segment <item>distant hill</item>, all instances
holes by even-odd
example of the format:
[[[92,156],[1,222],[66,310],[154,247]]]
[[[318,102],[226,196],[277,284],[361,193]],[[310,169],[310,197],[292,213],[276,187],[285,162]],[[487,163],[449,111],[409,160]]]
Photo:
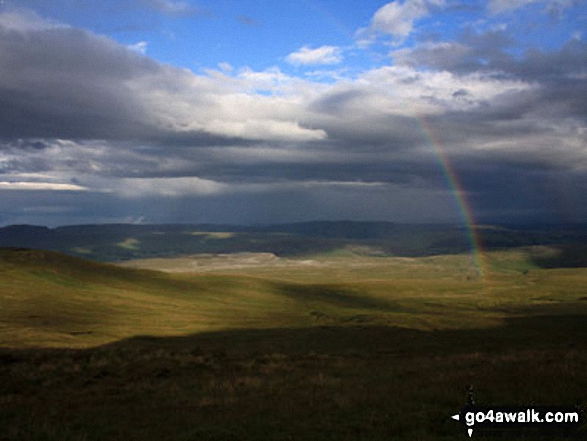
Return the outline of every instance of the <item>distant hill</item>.
[[[74,225],[54,228],[26,225],[14,225],[0,228],[0,247],[20,247],[52,250],[100,261],[116,261],[140,258],[173,256],[189,254],[209,253],[262,252],[291,257],[350,250],[354,253],[372,255],[420,256],[469,252],[471,244],[468,234],[464,227],[456,225],[400,224],[385,222],[315,221],[299,223],[252,226],[202,224],[139,224]],[[559,245],[567,247],[587,243],[587,225],[551,225],[547,226],[478,226],[477,233],[484,249],[500,249],[532,245]]]

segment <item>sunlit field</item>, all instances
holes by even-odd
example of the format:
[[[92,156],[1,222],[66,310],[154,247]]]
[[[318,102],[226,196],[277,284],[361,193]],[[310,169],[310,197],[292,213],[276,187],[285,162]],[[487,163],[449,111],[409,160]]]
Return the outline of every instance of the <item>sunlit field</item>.
[[[120,266],[95,263],[51,252],[7,249],[0,252],[0,438],[4,440],[172,440],[403,439],[407,440],[466,439],[463,427],[450,419],[465,403],[471,384],[478,403],[509,405],[546,404],[573,405],[585,399],[587,358],[587,268],[542,268],[537,258],[553,252],[543,247],[484,253],[482,274],[468,254],[410,258],[365,256],[349,250],[285,259],[266,254],[214,255],[132,261]]]

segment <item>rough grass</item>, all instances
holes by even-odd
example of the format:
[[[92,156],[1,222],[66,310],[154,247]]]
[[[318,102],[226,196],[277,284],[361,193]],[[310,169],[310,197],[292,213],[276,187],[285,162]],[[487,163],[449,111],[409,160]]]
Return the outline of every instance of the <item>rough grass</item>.
[[[412,259],[354,256],[312,256],[315,264],[221,268],[203,273],[172,274],[104,265],[47,252],[24,250],[1,250],[0,261],[0,440],[357,440],[466,440],[462,428],[449,418],[465,404],[467,387],[473,383],[477,404],[573,404],[587,398],[586,268],[541,269],[528,249],[486,255],[487,269],[484,280],[475,272],[469,256],[440,256]]]

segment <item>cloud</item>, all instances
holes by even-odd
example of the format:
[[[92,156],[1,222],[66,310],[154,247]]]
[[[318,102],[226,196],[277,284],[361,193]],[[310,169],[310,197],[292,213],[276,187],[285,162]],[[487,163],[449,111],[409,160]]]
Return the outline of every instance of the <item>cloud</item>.
[[[475,72],[493,72],[504,69],[513,64],[514,60],[508,52],[514,44],[514,41],[507,32],[501,29],[478,33],[470,29],[465,29],[458,39],[453,41],[427,41],[408,48],[404,48],[390,52],[396,64],[407,65],[417,68],[427,67],[437,70],[448,70],[452,72],[468,73]]]
[[[33,11],[26,9],[12,9],[4,11],[0,15],[0,27],[5,31],[14,31],[22,33],[27,32],[64,28],[68,28],[69,26],[55,21],[42,18]]]
[[[222,62],[218,64],[218,66],[222,72],[228,73],[234,71],[234,68],[230,63],[226,62]]]
[[[394,42],[399,45],[408,36],[412,33],[416,21],[428,15],[432,7],[441,7],[445,5],[445,0],[397,0],[386,4],[376,11],[368,28],[359,30],[358,35],[359,39],[366,42],[374,38],[373,34],[379,33],[388,34],[394,37]]]
[[[83,31],[66,27],[38,26],[34,20],[35,26],[21,27],[17,30],[4,27],[5,16],[0,13],[0,48],[4,61],[0,66],[0,129],[4,136],[22,138],[71,137],[131,136],[140,123],[141,108],[137,97],[132,94],[125,82],[137,75],[161,70],[157,64],[103,37],[98,37]],[[28,20],[30,15],[25,13],[20,20]]]
[[[140,54],[145,55],[147,51],[148,44],[149,43],[145,41],[141,41],[134,44],[130,45],[127,46],[127,48]]]
[[[514,11],[531,4],[541,4],[545,6],[545,11],[551,14],[559,15],[560,11],[571,7],[576,4],[576,0],[490,0],[488,3],[488,8],[491,14],[500,14]]]
[[[475,34],[467,31],[460,41],[441,43],[424,43],[411,49],[403,49],[393,53],[396,63],[416,69],[424,68],[450,72],[461,77],[468,75],[484,76],[499,81],[516,79],[524,82],[531,87],[521,94],[505,94],[479,110],[479,114],[486,118],[496,118],[509,119],[512,123],[526,115],[530,115],[542,124],[548,122],[554,126],[563,124],[566,118],[578,118],[579,124],[584,124],[587,96],[587,44],[572,38],[560,48],[552,51],[528,50],[523,58],[514,57],[507,50],[512,43],[511,39],[502,32],[490,32]],[[462,96],[463,100],[468,101],[470,96]]]
[[[542,2],[544,0],[490,0],[488,3],[488,7],[489,11],[493,14],[497,14],[518,9],[525,6],[530,4]]]
[[[0,190],[16,190],[37,191],[41,191],[45,190],[50,191],[86,191],[87,189],[78,185],[61,183],[41,182],[4,182],[0,181]]]
[[[286,57],[286,61],[291,64],[296,66],[303,65],[324,65],[341,63],[343,60],[342,52],[340,48],[333,46],[322,46],[314,49],[304,46],[297,51],[290,54]]]
[[[119,184],[114,191],[125,197],[135,198],[147,196],[151,197],[155,196],[172,197],[176,197],[190,195],[213,195],[226,191],[227,185],[210,180],[193,177],[167,178],[124,178],[115,183]]]
[[[163,0],[137,0],[141,3],[157,11],[169,16],[180,17],[193,16],[202,12],[201,9],[185,1]]]
[[[245,15],[239,15],[238,17],[237,15],[237,20],[243,24],[249,26],[256,27],[260,26],[260,22],[256,20],[255,19]]]
[[[554,219],[562,213],[570,219],[587,219],[581,197],[587,190],[587,44],[574,38],[556,49],[515,52],[515,41],[506,29],[477,32],[465,29],[456,40],[429,39],[391,52],[395,63],[348,74],[341,68],[328,83],[313,80],[311,75],[296,77],[277,67],[258,70],[225,64],[200,73],[165,65],[100,35],[45,21],[32,13],[22,13],[13,21],[0,13],[0,182],[1,222],[28,221],[35,218],[52,223],[125,220],[144,212],[146,221],[203,221],[262,222],[324,218],[354,218],[405,221],[459,220],[438,154],[448,158],[463,185],[463,193],[483,219],[504,219],[522,211],[527,218]],[[307,49],[307,60],[325,59],[323,48]],[[427,9],[441,3],[421,2]]]
[[[233,142],[235,137],[258,140],[294,139],[298,134],[300,140],[317,139],[326,136],[323,131],[303,127],[296,121],[299,110],[294,98],[269,99],[253,94],[256,89],[266,87],[273,89],[291,80],[276,70],[261,72],[241,71],[238,78],[197,76],[190,71],[160,64],[110,40],[78,29],[37,25],[38,17],[34,17],[34,26],[20,26],[16,32],[1,26],[6,20],[0,14],[0,50],[4,61],[0,66],[0,129],[4,136],[15,138],[86,138],[120,140],[183,140],[198,146],[204,143]],[[25,15],[20,20],[25,22],[30,18]],[[145,47],[140,42],[136,49]],[[282,110],[275,112],[276,105]]]

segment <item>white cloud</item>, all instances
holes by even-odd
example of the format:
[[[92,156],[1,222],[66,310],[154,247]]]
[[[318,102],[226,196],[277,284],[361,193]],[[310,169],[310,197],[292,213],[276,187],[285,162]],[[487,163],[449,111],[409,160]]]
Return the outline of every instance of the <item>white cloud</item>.
[[[127,48],[131,50],[139,53],[143,55],[145,55],[147,50],[148,44],[149,43],[145,41],[141,41],[131,45],[128,45]]]
[[[194,75],[193,72],[168,68],[163,76],[160,71],[151,76],[145,75],[128,84],[135,90],[135,96],[140,99],[145,109],[149,109],[149,116],[152,125],[181,134],[187,134],[200,131],[226,137],[236,137],[253,140],[288,141],[308,141],[325,139],[327,135],[324,130],[305,127],[299,122],[304,114],[305,95],[314,96],[317,92],[311,83],[289,77],[278,70],[254,71],[250,69],[243,69],[233,76],[221,75],[202,76]]]
[[[325,45],[315,49],[312,49],[306,46],[302,47],[297,51],[290,54],[285,58],[287,62],[293,65],[316,65],[337,64],[343,61],[343,56],[339,47]]]
[[[382,33],[392,35],[395,39],[395,43],[401,43],[413,31],[414,23],[419,19],[429,14],[431,6],[444,6],[445,0],[406,0],[402,1],[398,0],[386,4],[376,11],[373,17],[369,28],[359,30],[358,35],[360,40],[365,43],[372,39],[372,33]]]
[[[20,190],[37,191],[41,190],[56,191],[85,191],[88,189],[79,185],[62,183],[44,182],[0,182],[0,190]]]
[[[154,196],[176,197],[188,195],[212,195],[221,193],[226,191],[228,187],[227,185],[211,180],[194,177],[188,177],[166,178],[163,177],[159,178],[125,178],[113,181],[118,187],[111,190],[126,198],[135,198],[147,196]]]
[[[222,62],[218,64],[218,66],[220,69],[222,71],[226,73],[232,72],[234,69],[234,68],[230,63],[226,62]]]
[[[293,79],[282,72],[279,68],[275,67],[270,68],[263,71],[255,71],[247,67],[239,70],[237,77],[249,86],[250,90],[265,91],[275,91],[281,88],[285,84],[291,81]]]
[[[458,75],[445,71],[432,71],[422,72],[407,66],[388,66],[366,72],[353,82],[340,82],[321,95],[322,101],[329,96],[354,96],[358,98],[342,100],[335,106],[341,114],[342,118],[349,118],[348,122],[341,121],[341,125],[351,125],[350,120],[358,118],[380,118],[386,115],[414,117],[421,113],[434,114],[441,114],[451,111],[465,111],[483,106],[500,95],[530,90],[532,85],[519,80],[494,78],[491,74],[476,74]],[[466,90],[466,99],[461,98]]]
[[[327,133],[323,130],[308,129],[301,127],[296,121],[282,121],[267,119],[249,119],[242,121],[229,121],[222,119],[217,119],[212,121],[207,125],[207,129],[214,133],[220,133],[226,136],[265,140],[270,141],[298,141],[298,142],[323,140],[327,138]]]
[[[372,20],[372,27],[376,30],[397,36],[404,37],[410,34],[412,30],[414,20],[426,15],[427,9],[423,1],[409,0],[403,3],[395,2],[389,3],[380,8],[375,14]]]

